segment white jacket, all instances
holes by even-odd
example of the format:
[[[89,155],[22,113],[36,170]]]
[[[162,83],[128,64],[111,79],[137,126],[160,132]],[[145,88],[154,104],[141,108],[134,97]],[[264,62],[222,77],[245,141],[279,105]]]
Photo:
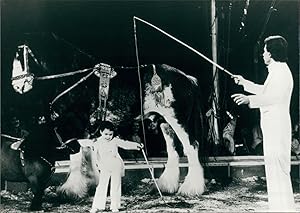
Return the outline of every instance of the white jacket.
[[[290,102],[293,88],[293,80],[291,72],[287,64],[282,62],[277,62],[273,61],[268,67],[269,74],[263,85],[259,85],[247,80],[244,84],[244,90],[255,95],[249,95],[249,108],[260,108],[261,116],[261,124],[263,135],[265,157],[272,155],[280,156],[280,160],[282,167],[286,172],[290,172],[291,133],[290,106]]]

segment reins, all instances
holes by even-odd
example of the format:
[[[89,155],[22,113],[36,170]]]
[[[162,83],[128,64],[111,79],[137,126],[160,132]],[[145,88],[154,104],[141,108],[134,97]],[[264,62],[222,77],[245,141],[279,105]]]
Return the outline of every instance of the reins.
[[[71,86],[56,96],[50,103],[50,108],[51,110],[52,106],[57,100],[70,91],[89,78],[93,74],[101,68],[101,66],[110,66],[112,70],[117,69],[139,69],[150,65],[147,64],[135,66],[113,66],[107,65],[103,63],[101,63],[96,65],[92,68],[89,68],[77,70],[76,71],[59,74],[50,75],[44,76],[34,76],[33,74],[29,73],[24,74],[16,77],[13,77],[12,80],[17,80],[32,75],[35,80],[50,80],[60,78],[67,77],[88,72],[89,72],[86,76],[82,77],[79,81],[76,82]],[[39,62],[34,55],[31,49],[27,46],[26,47],[26,48],[35,62],[37,64],[43,68],[45,68]],[[21,47],[25,46],[26,45],[22,45]]]

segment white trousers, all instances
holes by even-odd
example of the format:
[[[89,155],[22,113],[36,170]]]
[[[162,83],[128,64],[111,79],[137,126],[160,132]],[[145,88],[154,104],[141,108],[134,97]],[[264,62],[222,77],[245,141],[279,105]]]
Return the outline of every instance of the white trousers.
[[[96,209],[103,210],[105,209],[105,207],[107,196],[107,191],[109,183],[109,179],[110,181],[110,192],[111,202],[110,209],[115,210],[115,209],[119,209],[121,205],[121,176],[120,171],[116,172],[111,172],[103,170],[101,172],[100,170],[99,181],[98,186],[97,186],[94,198],[93,200],[92,209]]]
[[[293,193],[290,175],[290,171],[283,166],[278,157],[265,157],[265,167],[267,184],[268,198],[269,212],[296,212]]]

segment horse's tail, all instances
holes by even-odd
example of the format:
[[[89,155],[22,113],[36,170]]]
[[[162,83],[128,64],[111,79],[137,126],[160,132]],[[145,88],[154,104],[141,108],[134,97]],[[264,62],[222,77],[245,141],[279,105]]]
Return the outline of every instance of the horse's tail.
[[[208,144],[206,138],[206,128],[204,122],[203,111],[203,107],[204,107],[202,103],[200,89],[198,85],[194,85],[194,91],[196,95],[195,99],[194,100],[190,118],[188,126],[189,131],[190,141],[196,143],[192,145],[197,146],[198,146],[199,153],[199,160],[203,163],[207,162],[208,157],[209,153]]]
[[[70,156],[70,167],[67,178],[66,182],[57,189],[57,194],[64,199],[76,200],[82,198],[86,196],[88,190],[87,187],[86,180],[83,176],[80,168],[82,159],[81,152],[78,153]]]
[[[77,200],[86,197],[91,190],[91,188],[95,189],[98,181],[98,171],[94,168],[93,161],[96,159],[93,159],[92,152],[90,148],[83,148],[79,153],[70,156],[70,168],[68,176],[66,182],[61,186],[57,190],[57,192],[62,199],[69,200]]]

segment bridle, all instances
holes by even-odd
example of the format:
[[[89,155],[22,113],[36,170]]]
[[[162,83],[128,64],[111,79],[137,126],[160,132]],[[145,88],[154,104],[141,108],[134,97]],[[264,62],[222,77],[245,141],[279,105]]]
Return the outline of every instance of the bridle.
[[[12,78],[11,77],[12,83],[12,85],[15,91],[21,94],[25,93],[32,89],[33,79],[34,79],[34,75],[29,71],[28,56],[29,55],[34,59],[36,63],[38,63],[37,59],[34,56],[32,52],[26,44],[18,46],[18,50],[16,53],[13,63]],[[19,54],[20,50],[24,50],[22,56]],[[19,58],[21,57],[23,58],[23,65]]]

